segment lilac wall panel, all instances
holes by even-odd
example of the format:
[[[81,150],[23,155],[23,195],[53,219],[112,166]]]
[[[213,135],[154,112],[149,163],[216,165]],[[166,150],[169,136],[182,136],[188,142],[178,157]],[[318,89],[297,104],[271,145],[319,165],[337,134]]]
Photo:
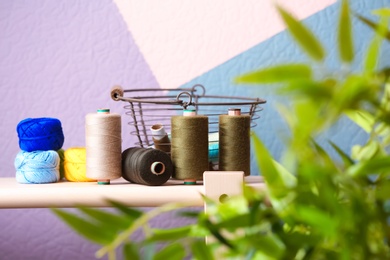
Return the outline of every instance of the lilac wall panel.
[[[0,158],[1,176],[14,176],[13,160],[19,148],[15,129],[18,122],[27,117],[40,117],[47,116],[59,118],[62,122],[65,136],[64,149],[74,146],[84,146],[84,116],[100,107],[109,107],[115,112],[123,112],[122,103],[111,101],[110,94],[111,87],[116,84],[134,88],[146,87],[159,87],[134,43],[115,5],[110,1],[0,1],[0,99],[0,108],[2,112],[0,116],[0,141],[5,152]],[[131,146],[129,136],[124,134],[124,146]]]
[[[110,100],[110,88],[115,84],[136,88],[146,87],[159,87],[133,40],[115,4],[111,0],[89,1],[75,1],[71,0],[43,1],[0,0],[0,111],[0,139],[2,155],[0,157],[0,177],[8,177],[15,176],[13,161],[19,149],[16,128],[18,122],[27,117],[56,117],[62,121],[65,138],[64,149],[74,146],[84,146],[84,116],[100,107],[110,107],[113,111],[123,113],[123,104]],[[97,247],[83,239],[72,231],[47,209],[20,209],[16,210],[0,210],[0,259],[93,259]],[[129,147],[133,141],[124,133],[124,146]],[[160,225],[171,225],[169,218],[160,219]],[[128,126],[124,124],[123,133]]]

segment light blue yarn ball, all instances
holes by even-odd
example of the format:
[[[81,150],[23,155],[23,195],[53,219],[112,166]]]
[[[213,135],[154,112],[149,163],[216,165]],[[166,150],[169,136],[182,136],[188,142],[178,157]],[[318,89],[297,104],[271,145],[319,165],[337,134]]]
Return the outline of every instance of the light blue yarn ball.
[[[32,184],[52,183],[57,182],[60,177],[59,168],[60,162],[60,158],[57,152],[53,150],[49,150],[47,151],[36,151],[30,152],[24,151],[20,151],[17,155],[14,163],[16,171],[16,181],[20,183],[27,184],[34,183]]]

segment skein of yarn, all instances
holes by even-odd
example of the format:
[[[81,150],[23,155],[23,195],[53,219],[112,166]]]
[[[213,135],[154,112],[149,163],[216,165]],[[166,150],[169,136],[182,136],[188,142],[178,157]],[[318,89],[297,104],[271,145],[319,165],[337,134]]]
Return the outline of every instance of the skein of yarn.
[[[163,151],[155,149],[148,148],[133,147],[125,150],[122,154],[122,177],[128,181],[134,183],[152,186],[158,186],[163,184],[167,182],[171,176],[173,172],[173,165],[171,159],[169,155]]]
[[[86,177],[97,180],[98,184],[109,184],[111,179],[116,179],[121,177],[121,117],[119,114],[111,113],[109,109],[99,109],[97,113],[93,113],[86,115],[86,122],[85,126],[86,130]]]
[[[184,184],[196,184],[196,180],[202,180],[204,171],[209,170],[209,162],[208,158],[209,154],[208,135],[208,117],[206,116],[197,115],[193,109],[189,111],[184,111],[182,116],[173,116],[171,119],[171,127],[172,131],[171,136],[171,156],[174,166],[174,172],[173,177],[176,179],[184,180]]]
[[[68,148],[64,153],[64,176],[66,180],[73,182],[92,182],[97,180],[95,180],[87,177],[86,174],[86,149],[83,147],[71,147],[73,148]]]
[[[64,136],[60,120],[53,118],[28,118],[19,122],[16,129],[18,134],[19,140],[19,145],[20,149],[28,152],[40,150],[44,151],[51,150],[57,150],[61,149],[64,142]]]
[[[250,115],[241,115],[241,109],[230,109],[227,115],[219,115],[219,170],[224,171],[244,171],[245,176],[250,175]]]
[[[59,166],[60,160],[59,156],[57,152],[52,150],[47,151],[32,151],[34,152],[20,151],[16,156],[14,164],[16,171],[16,181],[20,183],[27,184],[32,184],[53,183],[58,181],[60,176],[59,171]]]

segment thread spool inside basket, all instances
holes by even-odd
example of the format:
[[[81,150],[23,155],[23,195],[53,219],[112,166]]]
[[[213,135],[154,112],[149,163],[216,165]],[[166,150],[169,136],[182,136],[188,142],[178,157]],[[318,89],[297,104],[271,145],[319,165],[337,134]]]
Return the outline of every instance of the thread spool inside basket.
[[[163,151],[149,148],[132,147],[125,150],[122,154],[122,177],[128,181],[134,183],[145,185],[154,186],[158,186],[163,184],[167,182],[172,175],[173,171],[173,166],[172,161],[169,155]]]
[[[91,113],[86,116],[86,175],[88,178],[97,180],[98,184],[109,184],[111,179],[116,179],[121,177],[121,118],[119,114],[111,113],[109,109],[98,109],[96,113]]]
[[[157,149],[165,152],[169,154],[170,154],[171,149],[171,145],[170,140],[167,133],[166,133],[164,125],[160,124],[153,124],[150,129],[152,134],[152,138],[154,143],[155,149]]]
[[[208,133],[208,117],[197,115],[194,110],[184,110],[183,116],[173,116],[171,119],[171,124],[172,132],[171,141],[172,145],[171,150],[171,156],[175,168],[173,177],[180,180],[184,180],[184,184],[196,184],[196,180],[202,180],[203,176],[203,172],[209,170],[208,152],[209,154]]]
[[[227,115],[219,115],[219,170],[224,171],[244,171],[245,176],[250,175],[250,115],[241,115],[240,109],[230,109]]]

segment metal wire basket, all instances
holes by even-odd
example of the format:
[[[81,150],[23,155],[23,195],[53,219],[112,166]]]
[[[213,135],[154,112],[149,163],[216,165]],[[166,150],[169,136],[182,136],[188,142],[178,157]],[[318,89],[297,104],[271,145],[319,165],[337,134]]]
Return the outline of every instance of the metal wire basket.
[[[233,96],[207,95],[204,85],[196,84],[192,88],[162,89],[153,88],[147,89],[123,89],[116,85],[111,92],[112,99],[116,101],[123,101],[127,103],[124,107],[126,110],[126,115],[129,115],[131,119],[128,123],[133,128],[130,132],[131,135],[135,135],[137,140],[134,144],[140,147],[147,148],[153,146],[153,140],[151,131],[151,127],[156,124],[164,125],[165,129],[169,133],[171,129],[171,117],[175,115],[181,115],[184,109],[194,109],[198,115],[204,115],[209,117],[209,143],[217,142],[215,135],[218,133],[218,125],[219,115],[223,114],[227,114],[229,108],[237,108],[241,109],[241,114],[247,114],[251,116],[251,128],[256,126],[256,120],[260,118],[259,112],[263,110],[260,104],[266,103],[265,99]]]

